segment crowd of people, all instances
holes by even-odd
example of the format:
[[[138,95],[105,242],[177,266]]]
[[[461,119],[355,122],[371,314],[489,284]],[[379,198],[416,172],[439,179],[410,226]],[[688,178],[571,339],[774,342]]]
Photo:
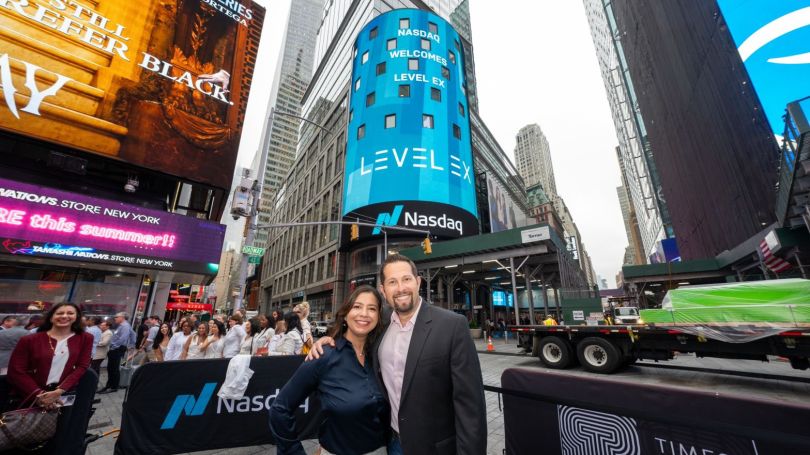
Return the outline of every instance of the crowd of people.
[[[279,454],[303,453],[296,430],[295,409],[312,393],[318,393],[324,418],[319,430],[320,454],[351,453],[399,455],[405,453],[450,453],[483,454],[486,450],[486,416],[480,367],[466,317],[431,305],[419,296],[420,278],[412,261],[404,256],[390,255],[379,270],[380,287],[358,286],[336,313],[336,320],[328,335],[314,342],[308,320],[309,305],[302,303],[285,315],[277,311],[245,320],[245,313],[238,311],[228,317],[216,314],[207,322],[195,313],[168,323],[152,315],[133,331],[126,313],[117,313],[112,321],[94,317],[84,318],[78,305],[67,302],[53,305],[34,334],[22,333],[10,355],[7,380],[18,400],[31,399],[46,410],[61,406],[65,396],[73,393],[88,369],[98,370],[106,356],[108,363],[108,380],[101,393],[118,390],[121,362],[154,362],[208,358],[227,358],[242,354],[262,356],[309,354],[309,360],[300,367],[278,394],[270,410],[270,430],[274,434]],[[51,444],[52,453],[67,453],[65,447]],[[384,303],[393,310],[390,317],[382,317]],[[0,330],[0,341],[13,326]],[[60,421],[69,417],[69,413],[59,414]],[[60,423],[57,432],[66,427]]]

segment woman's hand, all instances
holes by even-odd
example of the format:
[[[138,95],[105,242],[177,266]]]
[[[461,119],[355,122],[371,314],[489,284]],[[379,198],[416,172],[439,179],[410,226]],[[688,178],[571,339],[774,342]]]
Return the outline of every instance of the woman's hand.
[[[64,392],[62,389],[55,389],[57,390],[42,393],[37,396],[37,401],[38,405],[46,409],[51,410],[56,408],[60,406],[61,404],[59,400],[61,396]]]

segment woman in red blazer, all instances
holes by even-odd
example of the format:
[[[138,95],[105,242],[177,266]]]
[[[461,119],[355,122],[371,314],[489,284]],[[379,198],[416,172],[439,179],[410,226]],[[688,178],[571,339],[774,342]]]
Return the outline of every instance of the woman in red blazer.
[[[75,387],[89,366],[93,340],[92,335],[85,332],[83,328],[81,311],[74,303],[60,303],[53,306],[46,315],[44,323],[40,326],[37,333],[23,337],[12,352],[8,366],[7,381],[20,399],[24,400],[29,397],[36,397],[35,404],[47,408],[59,407],[61,395]]]

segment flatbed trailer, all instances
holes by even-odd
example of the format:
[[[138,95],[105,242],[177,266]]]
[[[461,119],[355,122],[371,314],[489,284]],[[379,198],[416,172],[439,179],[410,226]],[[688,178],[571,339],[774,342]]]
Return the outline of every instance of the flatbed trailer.
[[[509,328],[522,338],[531,337],[532,355],[537,356],[545,366],[555,369],[563,369],[578,363],[586,370],[597,373],[609,374],[640,359],[663,361],[673,359],[676,353],[693,353],[698,357],[708,357],[768,361],[768,356],[778,356],[787,358],[793,368],[805,370],[810,367],[810,328],[786,329],[778,334],[742,343],[734,343],[710,339],[686,333],[676,327],[657,327],[653,325],[546,326],[538,325],[517,325]]]

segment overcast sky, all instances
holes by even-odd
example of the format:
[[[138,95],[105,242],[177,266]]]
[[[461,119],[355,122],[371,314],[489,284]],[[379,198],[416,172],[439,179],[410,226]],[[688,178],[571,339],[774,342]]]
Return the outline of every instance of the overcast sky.
[[[516,132],[526,124],[538,123],[549,141],[558,191],[567,203],[594,264],[596,272],[614,286],[616,273],[620,270],[627,241],[616,190],[620,182],[620,172],[614,149],[617,141],[582,2],[578,0],[513,0],[497,2],[490,0],[471,0],[471,14],[480,114],[502,147],[513,160]],[[240,149],[238,166],[249,166],[258,146],[289,8],[289,0],[257,0],[268,9]],[[242,228],[229,226],[228,241],[238,244]]]

